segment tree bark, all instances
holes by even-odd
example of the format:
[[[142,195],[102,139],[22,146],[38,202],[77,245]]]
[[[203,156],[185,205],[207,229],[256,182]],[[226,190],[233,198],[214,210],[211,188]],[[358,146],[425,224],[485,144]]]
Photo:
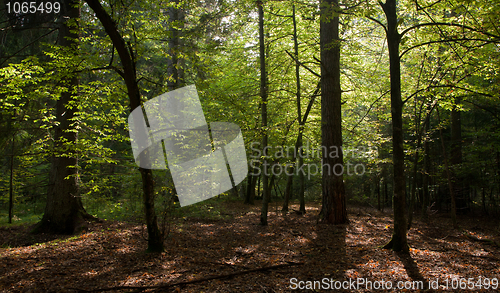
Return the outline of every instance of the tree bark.
[[[14,131],[12,135],[11,155],[10,162],[10,168],[9,189],[9,196],[8,219],[8,223],[10,224],[12,223],[13,211],[13,188],[14,190],[13,182],[14,168],[14,164],[15,138],[16,132]],[[12,121],[12,116],[11,119]]]
[[[293,25],[294,53],[296,61],[295,67],[296,79],[296,95],[297,111],[299,127],[299,132],[297,140],[296,149],[296,153],[302,149],[303,141],[303,133],[305,120],[302,119],[301,108],[301,92],[300,71],[300,67],[298,51],[298,41],[296,20],[295,5],[293,5],[293,13],[292,15]],[[300,203],[299,212],[303,214],[306,214],[305,205],[304,182],[305,180],[303,172],[299,172],[299,199]],[[301,170],[304,163],[302,154],[299,154],[299,159],[297,167],[297,170]]]
[[[263,5],[261,1],[257,1],[259,22],[259,37],[260,59],[260,74],[261,72],[260,81],[261,106],[262,130],[263,132],[262,145],[264,151],[268,145],[267,124],[267,83],[266,62],[265,53],[264,30],[264,18]],[[263,195],[260,222],[261,225],[267,225],[268,204],[269,204],[270,195],[268,183],[268,176],[266,152],[263,152],[263,164],[262,173]]]
[[[54,141],[54,153],[51,160],[51,167],[49,175],[49,183],[45,210],[42,219],[33,230],[34,234],[40,232],[72,234],[78,231],[85,223],[85,218],[93,218],[85,212],[79,193],[78,182],[78,161],[75,149],[78,137],[73,119],[77,109],[75,105],[75,95],[71,92],[79,86],[79,78],[75,73],[69,72],[67,86],[68,90],[62,93],[56,104],[56,120],[59,124],[55,126]],[[77,55],[78,35],[75,27],[70,26],[67,22],[78,21],[80,15],[79,0],[66,0],[61,3],[61,22],[58,39],[58,44],[64,47],[71,48],[73,53]]]
[[[167,86],[169,90],[174,90],[184,85],[184,78],[183,69],[181,65],[183,59],[179,57],[180,48],[181,44],[180,33],[181,33],[180,29],[175,26],[182,24],[184,21],[184,12],[182,8],[179,8],[179,0],[174,0],[175,7],[169,7],[168,11],[169,15],[169,31],[170,35],[168,43],[169,51],[169,57],[167,64],[167,71],[168,77],[167,82]]]
[[[282,211],[284,212],[288,212],[289,210],[289,203],[291,192],[291,191],[293,184],[293,175],[288,175],[287,177],[287,181],[284,194],[284,202],[282,207]],[[291,170],[290,174],[293,174],[295,168],[294,166],[290,166]]]
[[[468,190],[468,187],[466,185],[466,178],[463,178],[460,173],[460,166],[462,163],[462,146],[461,123],[461,112],[457,108],[456,104],[458,104],[460,100],[457,98],[451,112],[451,152],[450,158],[451,176],[452,182],[455,198],[455,213],[460,212],[464,212],[467,208],[468,204],[467,199],[464,195]]]
[[[424,221],[428,221],[428,208],[430,204],[429,183],[430,185],[430,154],[429,139],[427,138],[430,128],[430,120],[431,112],[430,114],[431,106],[429,102],[427,108],[427,112],[425,123],[425,133],[424,133],[426,137],[424,141],[424,162],[423,187],[422,212],[422,217]]]
[[[400,41],[400,35],[397,29],[398,22],[397,15],[397,0],[388,0],[383,4],[381,4],[387,19],[387,27],[386,29],[389,54],[391,94],[391,107],[393,146],[393,170],[394,174],[393,197],[394,227],[392,238],[384,247],[396,251],[401,251],[408,252],[407,233],[406,204],[406,185],[404,171],[403,127],[402,114],[403,104],[401,96],[400,65],[399,49]]]
[[[453,228],[458,228],[458,225],[456,215],[456,202],[455,193],[453,187],[452,178],[452,174],[449,166],[448,159],[444,142],[444,140],[442,132],[442,128],[439,129],[440,135],[441,143],[443,154],[444,161],[445,165],[445,170],[447,177],[448,186],[451,198],[451,216],[452,220]],[[440,124],[439,110],[437,111],[438,119],[438,123]]]
[[[131,113],[136,108],[142,105],[140,93],[136,76],[135,58],[132,50],[128,47],[123,38],[120,34],[115,23],[108,13],[104,9],[98,0],[86,0],[87,3],[94,12],[102,24],[106,32],[112,40],[114,46],[118,53],[123,69],[120,73],[124,80],[126,85],[130,103],[130,109]],[[156,214],[154,204],[154,184],[152,170],[148,169],[140,168],[139,169],[143,183],[143,199],[145,210],[145,217],[148,233],[148,252],[160,252],[164,250],[163,241],[163,236],[158,227]]]
[[[341,111],[340,61],[339,17],[338,15],[340,8],[337,0],[321,0],[320,5],[321,12],[320,33],[321,61],[321,89],[322,147],[323,151],[322,160],[322,192],[323,202],[321,214],[324,221],[330,224],[342,224],[348,221],[347,216],[345,190],[343,179],[343,155],[341,150],[342,144],[342,133],[341,124],[342,120]],[[339,155],[334,155],[330,152],[336,147]]]
[[[247,191],[245,199],[244,204],[247,204],[254,205],[255,193],[255,187],[257,180],[257,176],[254,176],[249,174],[247,178]]]

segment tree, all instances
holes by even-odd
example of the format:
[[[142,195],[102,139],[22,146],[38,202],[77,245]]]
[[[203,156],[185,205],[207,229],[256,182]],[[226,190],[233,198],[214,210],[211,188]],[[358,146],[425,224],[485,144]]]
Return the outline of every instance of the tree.
[[[267,225],[267,221],[268,207],[270,196],[269,184],[268,183],[267,156],[265,151],[268,144],[267,123],[267,100],[268,96],[267,87],[266,59],[265,52],[264,27],[264,14],[262,1],[258,0],[257,2],[259,19],[259,36],[260,70],[260,81],[261,111],[261,115],[262,147],[264,151],[263,154],[263,170],[262,174],[263,194],[262,206],[260,220],[260,225]]]
[[[342,151],[334,152],[334,149],[341,150],[342,144],[342,133],[341,124],[342,120],[341,107],[340,66],[340,49],[339,26],[339,18],[340,8],[337,0],[324,0],[320,2],[321,8],[320,36],[321,56],[321,115],[322,121],[321,125],[322,141],[322,190],[323,202],[321,214],[326,223],[335,224],[342,224],[348,221],[347,216],[345,190],[343,179],[343,156]]]
[[[393,196],[394,224],[394,229],[392,239],[383,247],[397,251],[409,251],[407,240],[406,198],[406,190],[404,170],[403,123],[402,115],[403,111],[403,102],[401,96],[401,77],[399,48],[401,36],[398,32],[397,4],[396,0],[388,0],[381,4],[387,20],[387,26],[386,31],[389,54],[390,72],[392,134],[393,164],[394,179]]]
[[[123,68],[118,71],[123,78],[125,82],[130,103],[130,111],[142,106],[141,95],[139,89],[136,73],[134,54],[130,46],[128,46],[123,38],[120,34],[116,25],[111,16],[107,13],[98,0],[86,0],[86,1],[102,24],[106,32],[111,39],[115,48],[120,58]],[[163,236],[158,227],[157,218],[155,210],[154,195],[154,183],[152,169],[145,169],[140,167],[139,170],[141,174],[146,223],[148,232],[148,252],[160,252],[164,250],[163,243]]]
[[[76,110],[76,97],[74,93],[79,84],[78,75],[70,69],[67,73],[67,90],[61,93],[56,105],[56,119],[58,123],[55,129],[52,163],[49,176],[49,185],[45,210],[43,217],[33,231],[37,232],[48,231],[58,233],[75,233],[84,223],[84,219],[93,218],[85,212],[78,189],[78,160],[75,148],[78,137],[76,124],[73,120]],[[79,1],[71,0],[62,1],[61,25],[59,32],[59,45],[69,50],[74,58],[78,49],[78,33],[72,24],[77,23],[80,15]]]

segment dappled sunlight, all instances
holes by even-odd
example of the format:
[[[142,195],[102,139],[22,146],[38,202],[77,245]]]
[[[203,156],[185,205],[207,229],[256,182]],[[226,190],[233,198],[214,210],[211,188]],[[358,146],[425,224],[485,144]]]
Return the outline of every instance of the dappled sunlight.
[[[338,280],[362,278],[373,281],[381,280],[404,281],[454,277],[467,278],[480,276],[491,277],[500,274],[497,261],[498,249],[486,242],[475,241],[457,231],[453,232],[440,225],[430,228],[417,221],[409,232],[410,256],[405,257],[379,247],[390,239],[392,223],[388,215],[375,212],[349,214],[350,224],[335,226],[316,224],[316,216],[319,211],[318,205],[309,205],[307,215],[290,213],[285,216],[273,214],[269,216],[269,227],[258,226],[259,214],[246,211],[231,219],[179,219],[172,226],[171,232],[165,243],[166,252],[158,254],[145,254],[144,228],[140,225],[112,222],[93,224],[89,231],[69,238],[53,240],[29,246],[1,249],[1,266],[3,273],[0,277],[0,287],[23,291],[33,288],[49,291],[64,291],[74,288],[88,289],[121,286],[148,286],[189,281],[207,277],[228,274],[275,265],[285,265],[285,267],[265,273],[249,273],[226,280],[212,281],[184,286],[182,292],[215,292],[220,286],[229,287],[251,288],[260,282],[273,283],[279,288],[287,288],[291,277],[308,280],[326,277]],[[226,212],[236,214],[248,206],[233,203],[225,208]],[[479,238],[487,235],[472,234],[472,230],[464,230]]]

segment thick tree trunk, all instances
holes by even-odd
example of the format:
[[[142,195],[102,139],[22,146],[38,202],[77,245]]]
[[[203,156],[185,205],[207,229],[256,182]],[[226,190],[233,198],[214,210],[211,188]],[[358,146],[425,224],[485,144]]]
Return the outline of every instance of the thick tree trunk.
[[[77,110],[74,104],[75,96],[71,93],[79,86],[79,80],[77,74],[69,73],[67,86],[69,90],[62,93],[56,104],[56,120],[59,124],[55,126],[54,141],[54,154],[51,161],[51,167],[49,175],[49,182],[46,205],[42,220],[38,223],[33,232],[37,233],[42,232],[72,234],[78,231],[85,223],[85,218],[93,218],[85,212],[79,195],[77,166],[78,162],[76,151],[74,148],[76,146],[78,135],[73,124],[72,118]],[[62,21],[59,32],[59,45],[73,49],[75,54],[77,54],[78,34],[75,27],[68,24],[71,21],[78,21],[80,14],[79,1],[71,0],[66,0],[61,3],[62,8],[61,19]]]
[[[348,221],[347,216],[345,190],[343,179],[343,155],[341,150],[342,144],[342,133],[341,124],[342,120],[341,111],[340,63],[339,15],[338,17],[339,9],[338,0],[320,0],[321,11],[320,34],[321,60],[321,91],[322,145],[323,152],[322,161],[322,192],[323,202],[321,214],[324,221],[331,224],[342,224]],[[334,147],[339,150],[336,156],[333,151]]]
[[[130,103],[130,112],[139,107],[141,107],[141,97],[137,81],[136,74],[135,63],[133,53],[126,44],[119,32],[114,21],[104,9],[98,0],[86,0],[89,6],[95,13],[102,24],[106,32],[110,37],[119,55],[123,68],[121,75],[124,79],[128,94]],[[157,220],[154,204],[154,183],[151,169],[139,168],[143,183],[143,195],[145,210],[145,217],[148,233],[148,252],[159,252],[164,250],[163,243],[163,233],[159,230]]]
[[[393,145],[393,170],[394,174],[393,197],[394,225],[394,229],[391,241],[383,247],[397,251],[402,251],[409,252],[407,241],[406,196],[406,185],[404,172],[403,125],[402,115],[403,105],[401,96],[400,65],[399,49],[400,41],[400,35],[397,30],[398,21],[397,16],[397,0],[387,0],[385,4],[381,4],[387,19],[387,38],[389,54],[391,93],[391,106]]]
[[[261,106],[262,126],[263,135],[262,142],[262,147],[264,151],[268,144],[267,125],[267,84],[266,61],[265,54],[264,31],[264,14],[261,0],[257,2],[258,7],[259,23],[259,37],[260,59],[260,74],[261,72],[260,81]],[[268,206],[270,197],[270,192],[268,184],[268,174],[266,153],[264,155],[262,173],[263,194],[262,205],[260,220],[260,225],[267,225]]]

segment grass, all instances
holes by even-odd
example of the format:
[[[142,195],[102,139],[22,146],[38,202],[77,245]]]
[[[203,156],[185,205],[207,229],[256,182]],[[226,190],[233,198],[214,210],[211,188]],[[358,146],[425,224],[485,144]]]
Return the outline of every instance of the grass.
[[[42,214],[38,214],[34,213],[29,210],[19,210],[18,212],[14,211],[13,220],[12,218],[12,223],[8,223],[8,212],[6,211],[0,211],[0,227],[8,227],[20,225],[29,225],[34,224],[40,221],[42,217]]]
[[[132,201],[128,198],[124,198],[116,200],[105,198],[97,198],[93,199],[86,199],[84,202],[87,212],[101,219],[107,220],[124,221],[136,221],[143,218],[142,204],[139,199]],[[169,217],[180,219],[192,218],[208,220],[222,220],[231,217],[224,211],[223,204],[227,202],[233,202],[242,201],[238,197],[222,195],[181,208],[178,202],[174,203],[170,213]],[[39,207],[34,208],[32,204],[17,204],[14,208],[14,215],[12,224],[8,224],[8,211],[4,210],[0,210],[0,227],[10,227],[20,225],[30,225],[35,224],[40,221],[44,214],[36,212],[44,210]],[[164,206],[160,199],[156,201],[156,206],[158,213],[158,217],[161,217],[161,212]]]

